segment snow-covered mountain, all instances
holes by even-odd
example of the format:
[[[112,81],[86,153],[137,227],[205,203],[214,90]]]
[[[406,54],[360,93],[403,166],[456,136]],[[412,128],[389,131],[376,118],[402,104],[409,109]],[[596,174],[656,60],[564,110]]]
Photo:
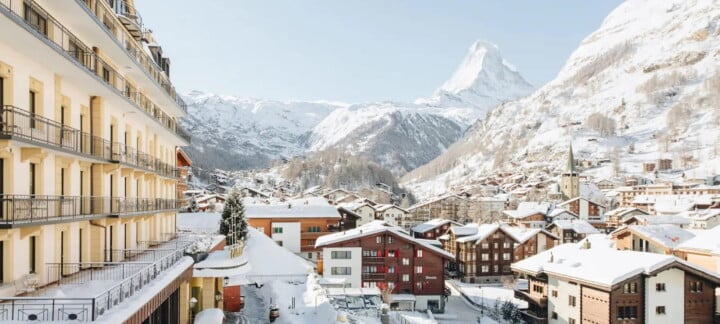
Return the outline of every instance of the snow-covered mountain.
[[[652,162],[662,157],[673,159],[673,167],[698,174],[710,169],[718,173],[720,164],[720,0],[677,0],[671,1],[629,0],[624,2],[607,17],[598,30],[586,37],[569,59],[556,78],[526,98],[504,104],[492,110],[487,119],[477,122],[464,137],[432,162],[406,175],[403,181],[417,190],[429,194],[444,190],[445,185],[469,183],[491,170],[506,169],[531,169],[558,170],[565,160],[568,146],[572,142],[576,158],[594,160],[608,159],[619,162],[614,165],[594,170],[599,176],[608,176],[614,173],[641,173],[641,162]]]
[[[501,57],[496,45],[476,41],[470,48],[466,58],[447,82],[431,98],[419,99],[414,103],[380,102],[351,105],[324,101],[310,102],[296,101],[284,102],[213,95],[196,91],[190,93],[185,97],[189,103],[189,116],[184,122],[193,136],[193,146],[189,150],[191,157],[205,167],[231,169],[264,167],[272,160],[330,149],[340,149],[352,154],[361,154],[397,173],[404,173],[430,161],[461,137],[468,126],[485,115],[488,110],[502,102],[518,98],[531,92],[532,87]]]

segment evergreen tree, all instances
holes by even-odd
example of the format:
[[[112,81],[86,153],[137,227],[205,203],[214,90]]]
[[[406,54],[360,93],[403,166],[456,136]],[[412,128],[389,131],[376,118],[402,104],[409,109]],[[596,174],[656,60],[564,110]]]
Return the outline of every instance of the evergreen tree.
[[[240,193],[234,188],[229,194],[224,206],[224,209],[221,216],[219,233],[226,236],[226,244],[231,245],[236,243],[240,240],[244,241],[247,237],[247,221],[245,217],[244,205]]]

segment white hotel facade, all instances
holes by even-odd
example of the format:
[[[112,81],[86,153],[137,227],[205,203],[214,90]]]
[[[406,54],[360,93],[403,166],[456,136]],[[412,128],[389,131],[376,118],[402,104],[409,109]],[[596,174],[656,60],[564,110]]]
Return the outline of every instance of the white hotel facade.
[[[180,173],[175,166],[177,146],[189,145],[189,137],[176,123],[186,112],[186,108],[169,81],[170,63],[152,37],[144,28],[132,0],[0,0],[0,248],[0,300],[0,320],[61,320],[65,319],[96,320],[135,294],[163,272],[183,261],[182,254],[174,251],[175,213],[179,207],[175,190]],[[129,281],[126,287],[104,286],[99,290],[85,289],[81,295],[92,301],[61,309],[63,301],[52,299],[53,306],[34,313],[23,299],[11,300],[16,297],[41,298],[50,287],[71,291],[64,283],[95,287],[86,273],[100,274],[101,267],[107,280],[119,283]],[[178,306],[162,304],[182,293],[175,287],[162,297],[157,307],[144,308],[144,314],[129,314],[131,320],[155,322],[171,321],[178,316]],[[162,246],[163,254],[144,259],[147,267],[136,265],[130,273],[143,273],[137,278],[109,271],[131,256],[139,255]],[[175,271],[178,279],[187,271]],[[164,306],[164,315],[156,314]]]

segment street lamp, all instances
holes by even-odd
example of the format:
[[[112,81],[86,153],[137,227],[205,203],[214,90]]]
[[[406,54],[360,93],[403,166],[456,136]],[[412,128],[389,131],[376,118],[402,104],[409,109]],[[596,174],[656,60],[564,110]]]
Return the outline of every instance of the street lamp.
[[[229,285],[229,276],[228,278],[227,276],[223,278],[223,285],[224,287]]]

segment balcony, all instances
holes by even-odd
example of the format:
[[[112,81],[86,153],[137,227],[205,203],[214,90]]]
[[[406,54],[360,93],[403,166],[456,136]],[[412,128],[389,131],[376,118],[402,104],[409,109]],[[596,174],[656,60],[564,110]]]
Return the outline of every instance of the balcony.
[[[368,273],[364,272],[363,274],[362,272],[362,280],[371,280],[384,281],[386,277],[386,274],[384,273]]]
[[[521,299],[533,304],[534,304],[542,308],[547,307],[547,297],[541,297],[522,290],[515,290],[514,293],[515,298]]]
[[[141,198],[58,196],[23,195],[0,195],[0,228],[10,228],[26,226],[35,226],[39,224],[70,222],[107,217],[111,216],[118,217],[157,213],[167,211],[176,211],[180,209],[180,201],[175,199]]]
[[[86,45],[35,2],[31,0],[20,1],[0,0],[0,11],[25,28],[33,31],[32,33],[61,55],[80,67],[94,79],[109,86],[111,90],[142,111],[170,132],[189,143],[189,137],[186,131],[182,130],[177,121],[166,113],[144,95],[132,90],[132,85],[119,73],[94,52],[90,47]],[[26,19],[25,10],[34,13]],[[176,100],[183,101],[175,94]],[[180,104],[186,112],[185,104]],[[96,1],[97,4],[103,1]]]
[[[117,16],[127,31],[131,34],[134,39],[139,41],[143,35],[143,28],[142,19],[136,8],[130,4],[125,0],[109,0],[109,4],[114,10]]]
[[[384,264],[386,258],[384,257],[365,257],[365,255],[362,259],[362,263],[365,264]]]
[[[103,17],[112,15],[116,15],[125,28],[121,29],[114,29],[110,31],[118,45],[123,48],[126,52],[144,71],[159,87],[163,89],[176,104],[187,114],[187,105],[178,94],[170,81],[167,73],[143,48],[139,41],[143,38],[145,38],[142,21],[138,11],[125,0],[112,0],[108,1],[98,0],[83,0],[82,3],[89,11],[98,24],[103,25]]]
[[[101,316],[141,293],[145,287],[161,277],[184,257],[184,250],[190,242],[176,239],[162,244],[162,249],[143,250],[122,262],[46,263],[47,285],[38,290],[28,289],[23,297],[3,297],[0,303],[0,322],[13,321],[75,321],[86,322],[98,320]]]
[[[103,139],[64,125],[13,106],[4,106],[0,112],[0,138],[18,140],[33,144],[80,155],[85,157],[112,162],[119,162],[144,170],[157,173],[162,176],[176,179],[180,177],[180,170],[145,153],[138,151],[134,148],[116,142],[112,143]]]

